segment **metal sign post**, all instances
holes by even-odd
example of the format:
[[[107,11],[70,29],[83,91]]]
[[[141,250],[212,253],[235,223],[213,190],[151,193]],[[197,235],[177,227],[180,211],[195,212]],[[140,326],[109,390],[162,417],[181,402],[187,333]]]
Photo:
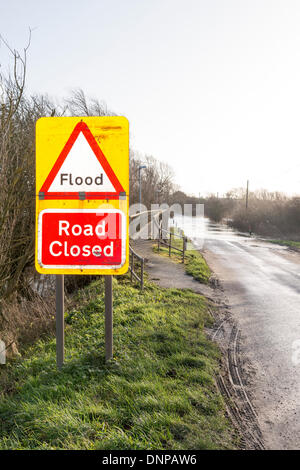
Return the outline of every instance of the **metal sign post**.
[[[64,361],[64,275],[56,275],[56,352],[57,366],[60,370],[63,365]]]
[[[105,278],[105,357],[107,362],[113,358],[113,302],[112,279],[112,275],[106,275]]]
[[[60,370],[64,363],[64,275],[105,275],[105,357],[108,362],[113,356],[113,318],[112,275],[123,275],[129,270],[129,124],[127,118],[120,116],[87,116],[83,117],[43,117],[38,120],[36,126],[36,235],[35,266],[38,273],[56,275],[56,310],[57,366]]]

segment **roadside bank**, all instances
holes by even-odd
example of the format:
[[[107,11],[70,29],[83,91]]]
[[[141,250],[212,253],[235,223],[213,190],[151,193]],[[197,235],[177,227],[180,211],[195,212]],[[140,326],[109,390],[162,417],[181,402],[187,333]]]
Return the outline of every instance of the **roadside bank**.
[[[220,352],[216,345],[206,337],[205,328],[212,328],[213,322],[206,299],[191,291],[172,288],[165,289],[147,280],[143,291],[130,283],[129,275],[114,280],[114,330],[115,352],[114,360],[109,365],[104,363],[104,285],[102,277],[77,293],[66,315],[66,362],[61,372],[57,371],[55,365],[55,339],[51,337],[40,340],[27,350],[22,357],[10,362],[0,373],[1,394],[0,399],[0,449],[224,449],[229,449],[238,447],[238,437],[228,418],[224,401],[215,384],[215,378],[219,370]]]

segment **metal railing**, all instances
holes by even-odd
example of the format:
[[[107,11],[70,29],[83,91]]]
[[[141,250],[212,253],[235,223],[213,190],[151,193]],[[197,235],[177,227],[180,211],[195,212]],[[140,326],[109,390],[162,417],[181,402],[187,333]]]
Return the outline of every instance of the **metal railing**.
[[[129,268],[131,280],[132,283],[134,278],[136,280],[140,283],[141,290],[142,289],[144,288],[144,275],[145,259],[141,256],[136,253],[130,245],[129,246]],[[146,213],[150,214],[152,213],[156,213],[157,211],[157,216],[161,218],[161,214],[165,211],[158,209],[160,210],[146,211],[128,216],[132,219]],[[139,274],[137,271],[137,264],[139,264]],[[155,223],[157,224],[156,220]]]
[[[131,278],[131,282],[133,282],[133,278],[135,278],[140,284],[141,289],[145,288],[144,287],[144,266],[145,262],[144,258],[139,255],[133,250],[131,246],[129,246],[129,257],[130,264],[129,262],[129,267]],[[137,259],[140,265],[140,273],[139,276],[136,270],[137,265],[135,261]]]
[[[158,240],[158,252],[160,252],[160,247],[161,245],[165,246],[169,248],[169,258],[171,255],[172,250],[176,250],[182,253],[182,262],[184,263],[185,259],[185,255],[187,243],[187,237],[170,231],[162,228],[162,222],[161,220],[159,225]],[[177,247],[179,246],[172,245],[172,237],[174,240],[175,236],[177,238],[181,238],[182,240],[182,248]],[[163,233],[167,234],[167,237],[163,237]]]

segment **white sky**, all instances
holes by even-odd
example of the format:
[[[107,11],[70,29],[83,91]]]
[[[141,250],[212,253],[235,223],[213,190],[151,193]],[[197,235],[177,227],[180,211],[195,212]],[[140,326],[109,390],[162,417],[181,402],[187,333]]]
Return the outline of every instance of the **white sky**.
[[[89,95],[106,101],[109,108],[129,118],[131,129],[131,147],[169,163],[175,169],[176,181],[187,193],[223,192],[232,187],[245,185],[248,178],[252,189],[262,187],[300,193],[300,0],[84,0],[25,0],[0,0],[0,32],[14,48],[22,48],[27,40],[28,27],[34,28],[28,62],[27,91],[46,93],[53,97],[64,97],[72,88],[81,87]],[[7,70],[8,60],[5,48],[0,46],[0,61],[3,71]]]

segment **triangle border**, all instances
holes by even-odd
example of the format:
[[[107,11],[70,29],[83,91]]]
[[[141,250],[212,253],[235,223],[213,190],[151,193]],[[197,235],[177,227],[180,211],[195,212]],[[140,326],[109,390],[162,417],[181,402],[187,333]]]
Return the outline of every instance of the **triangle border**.
[[[49,192],[49,189],[76,140],[80,132],[83,133],[91,148],[109,179],[115,190],[115,192],[85,192],[85,199],[119,199],[120,193],[124,193],[124,189],[118,179],[102,151],[100,147],[88,126],[83,120],[76,124],[76,125],[53,166],[42,186],[39,193],[44,193],[43,197],[48,200],[51,199],[55,200],[62,199],[79,199],[79,191],[73,192]]]

